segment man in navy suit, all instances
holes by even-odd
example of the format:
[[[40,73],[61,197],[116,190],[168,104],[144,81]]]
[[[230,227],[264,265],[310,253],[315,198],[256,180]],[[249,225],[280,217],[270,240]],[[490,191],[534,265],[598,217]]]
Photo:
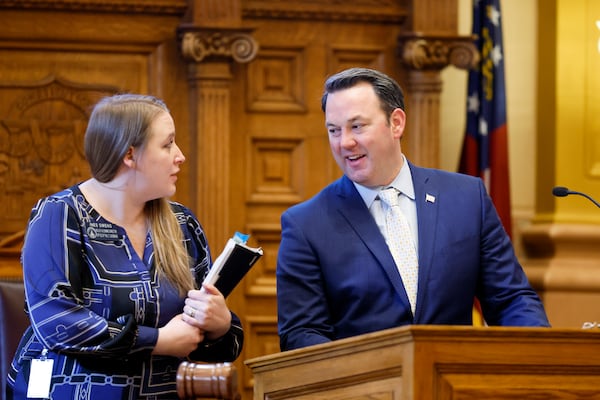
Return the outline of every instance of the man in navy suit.
[[[402,152],[401,143],[406,120],[403,91],[388,75],[370,69],[352,68],[332,76],[326,81],[322,104],[332,153],[344,175],[307,201],[289,208],[281,217],[282,237],[278,255],[277,272],[278,324],[281,350],[288,350],[408,324],[472,325],[473,298],[479,299],[485,321],[490,325],[517,326],[550,326],[542,302],[530,285],[481,179],[456,173],[418,167],[408,162]],[[379,190],[392,186],[399,191],[400,206],[409,223],[418,257],[418,288],[413,312],[399,272],[385,238],[385,206],[379,197]]]

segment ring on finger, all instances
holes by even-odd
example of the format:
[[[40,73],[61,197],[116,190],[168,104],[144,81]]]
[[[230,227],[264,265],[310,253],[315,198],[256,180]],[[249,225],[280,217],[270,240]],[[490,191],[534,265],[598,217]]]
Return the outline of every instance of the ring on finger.
[[[193,318],[194,318],[195,314],[195,309],[192,307],[190,307],[189,310],[188,315]]]

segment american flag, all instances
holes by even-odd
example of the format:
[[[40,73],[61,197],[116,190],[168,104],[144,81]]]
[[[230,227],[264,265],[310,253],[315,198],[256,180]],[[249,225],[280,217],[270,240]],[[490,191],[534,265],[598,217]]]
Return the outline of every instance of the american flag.
[[[474,0],[472,33],[476,36],[475,44],[480,53],[479,68],[469,71],[466,132],[460,161],[459,172],[481,177],[494,203],[504,227],[508,234],[512,233],[509,175],[507,126],[504,69],[504,57],[500,0]]]

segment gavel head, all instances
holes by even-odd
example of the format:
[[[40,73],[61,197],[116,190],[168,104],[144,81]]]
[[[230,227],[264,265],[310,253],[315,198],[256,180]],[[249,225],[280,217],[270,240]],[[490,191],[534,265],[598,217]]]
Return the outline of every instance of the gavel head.
[[[179,366],[177,373],[177,392],[180,399],[212,398],[217,399],[229,399],[234,400],[240,398],[237,385],[238,381],[237,376],[237,371],[234,365],[230,363],[204,363],[183,361]]]

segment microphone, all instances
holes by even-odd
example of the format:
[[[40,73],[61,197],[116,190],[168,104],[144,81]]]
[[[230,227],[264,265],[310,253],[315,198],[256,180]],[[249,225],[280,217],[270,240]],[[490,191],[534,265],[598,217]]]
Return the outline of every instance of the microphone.
[[[599,203],[591,197],[588,195],[584,193],[576,191],[572,191],[565,187],[559,186],[557,186],[552,189],[552,194],[557,197],[565,197],[569,195],[579,195],[584,197],[591,201],[595,205],[599,208],[600,208],[600,203]]]

